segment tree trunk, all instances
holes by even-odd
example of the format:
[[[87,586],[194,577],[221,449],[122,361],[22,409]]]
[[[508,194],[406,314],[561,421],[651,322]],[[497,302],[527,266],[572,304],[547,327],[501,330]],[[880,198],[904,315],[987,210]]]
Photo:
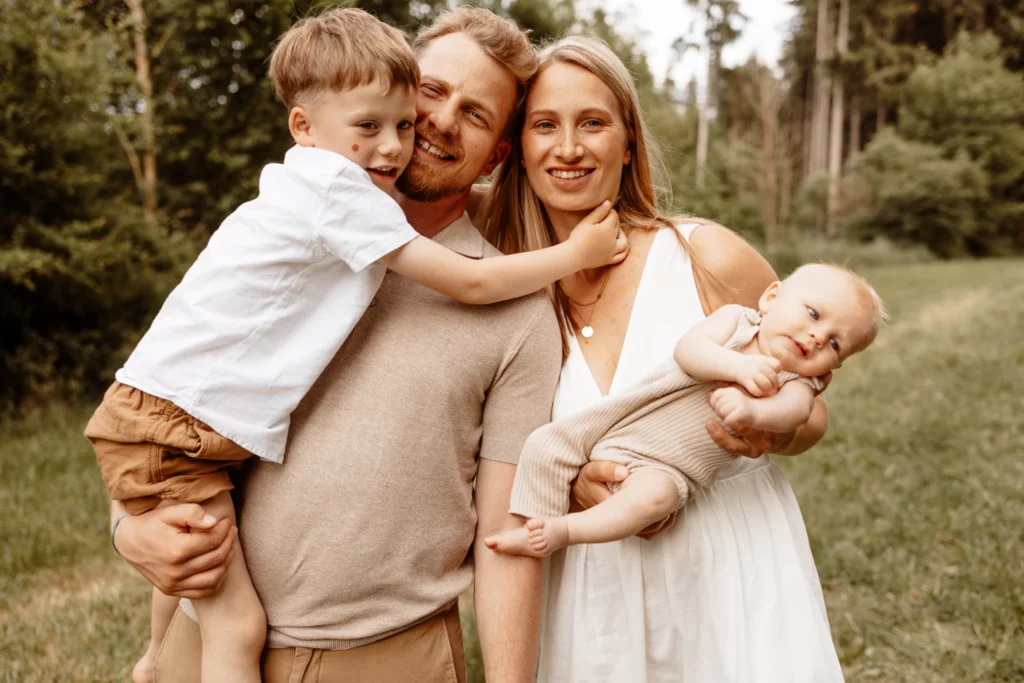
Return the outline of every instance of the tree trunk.
[[[155,216],[157,204],[157,167],[154,126],[154,107],[153,88],[150,73],[150,65],[145,37],[146,15],[142,4],[143,0],[125,0],[129,8],[133,26],[136,75],[141,94],[142,110],[140,114],[140,123],[143,141],[141,190],[144,210],[149,217]]]
[[[827,160],[829,103],[831,88],[831,78],[826,64],[831,56],[832,44],[830,24],[828,13],[831,0],[818,0],[817,34],[816,47],[816,61],[814,73],[814,110],[812,116],[810,167],[810,174],[820,173],[826,170]]]
[[[851,98],[850,106],[849,129],[849,147],[848,156],[850,161],[854,161],[861,149],[861,132],[862,122],[861,99],[860,94],[854,94]]]
[[[699,190],[705,189],[705,173],[709,147],[709,135],[710,119],[716,85],[717,67],[719,60],[719,47],[712,43],[709,47],[708,69],[705,95],[699,108],[696,160],[696,185]]]
[[[845,98],[844,94],[845,82],[844,74],[840,71],[833,84],[832,109],[830,128],[830,141],[828,159],[829,180],[828,195],[828,206],[826,218],[826,233],[830,238],[836,234],[837,215],[843,156],[842,151]],[[846,56],[848,50],[849,0],[840,0],[837,41],[837,53],[841,59]]]
[[[801,140],[803,156],[802,155],[803,163],[802,169],[804,178],[811,174],[811,157],[812,141],[814,89],[814,84],[815,78],[812,71],[808,76],[804,101],[802,103],[802,109],[803,113],[800,140]]]
[[[875,133],[876,135],[885,128],[887,116],[886,107],[884,104],[879,104],[876,109],[876,126]]]
[[[781,97],[779,85],[771,71],[763,69],[758,80],[758,113],[761,124],[761,141],[762,171],[758,179],[759,192],[761,197],[766,247],[773,248],[778,242],[777,205],[778,201],[777,162],[777,143]]]

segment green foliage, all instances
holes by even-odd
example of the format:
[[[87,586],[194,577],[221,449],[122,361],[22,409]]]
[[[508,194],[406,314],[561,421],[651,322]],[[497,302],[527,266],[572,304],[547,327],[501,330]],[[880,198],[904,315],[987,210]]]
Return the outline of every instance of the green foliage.
[[[73,395],[108,381],[124,346],[153,313],[191,255],[190,247],[148,220],[124,195],[131,195],[130,176],[102,105],[118,75],[109,62],[110,42],[83,29],[81,15],[71,4],[16,1],[3,5],[0,33],[0,67],[8,76],[0,82],[0,196],[0,316],[0,413],[25,404],[30,399],[42,400],[59,395]]]

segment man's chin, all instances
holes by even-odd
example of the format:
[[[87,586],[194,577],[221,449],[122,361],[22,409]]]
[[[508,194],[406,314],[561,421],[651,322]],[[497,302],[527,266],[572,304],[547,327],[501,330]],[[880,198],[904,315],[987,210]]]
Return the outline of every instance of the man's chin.
[[[428,169],[423,169],[422,173],[417,170],[407,169],[405,173],[399,177],[396,183],[397,189],[406,197],[415,201],[426,203],[435,202],[465,193],[469,190],[472,184],[466,185],[465,183],[437,177],[429,177],[430,173]]]

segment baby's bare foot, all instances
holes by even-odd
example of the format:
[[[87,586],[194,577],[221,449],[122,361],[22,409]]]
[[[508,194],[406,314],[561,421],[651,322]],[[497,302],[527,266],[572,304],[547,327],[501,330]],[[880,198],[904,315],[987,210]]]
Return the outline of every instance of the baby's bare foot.
[[[547,557],[552,553],[565,547],[568,543],[568,529],[565,517],[550,519],[529,519],[526,525],[528,542],[533,551],[533,555],[539,557]]]
[[[546,555],[538,555],[533,549],[528,539],[528,531],[526,525],[514,529],[505,531],[499,534],[491,536],[485,538],[484,542],[486,546],[497,553],[515,555],[520,555],[536,557],[542,557]]]

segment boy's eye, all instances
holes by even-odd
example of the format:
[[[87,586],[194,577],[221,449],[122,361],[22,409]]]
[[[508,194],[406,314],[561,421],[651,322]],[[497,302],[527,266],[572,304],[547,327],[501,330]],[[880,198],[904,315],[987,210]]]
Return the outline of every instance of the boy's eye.
[[[410,121],[403,121],[398,124],[398,130],[407,130],[412,128],[414,124]]]
[[[807,311],[810,317],[814,320],[818,320],[819,316],[818,312],[814,309],[810,307],[807,307]]]
[[[838,353],[840,349],[840,345],[839,344],[835,339],[831,339],[829,343],[830,343],[831,348]]]
[[[367,121],[356,124],[361,128],[365,130],[376,130],[378,127],[377,122]]]

